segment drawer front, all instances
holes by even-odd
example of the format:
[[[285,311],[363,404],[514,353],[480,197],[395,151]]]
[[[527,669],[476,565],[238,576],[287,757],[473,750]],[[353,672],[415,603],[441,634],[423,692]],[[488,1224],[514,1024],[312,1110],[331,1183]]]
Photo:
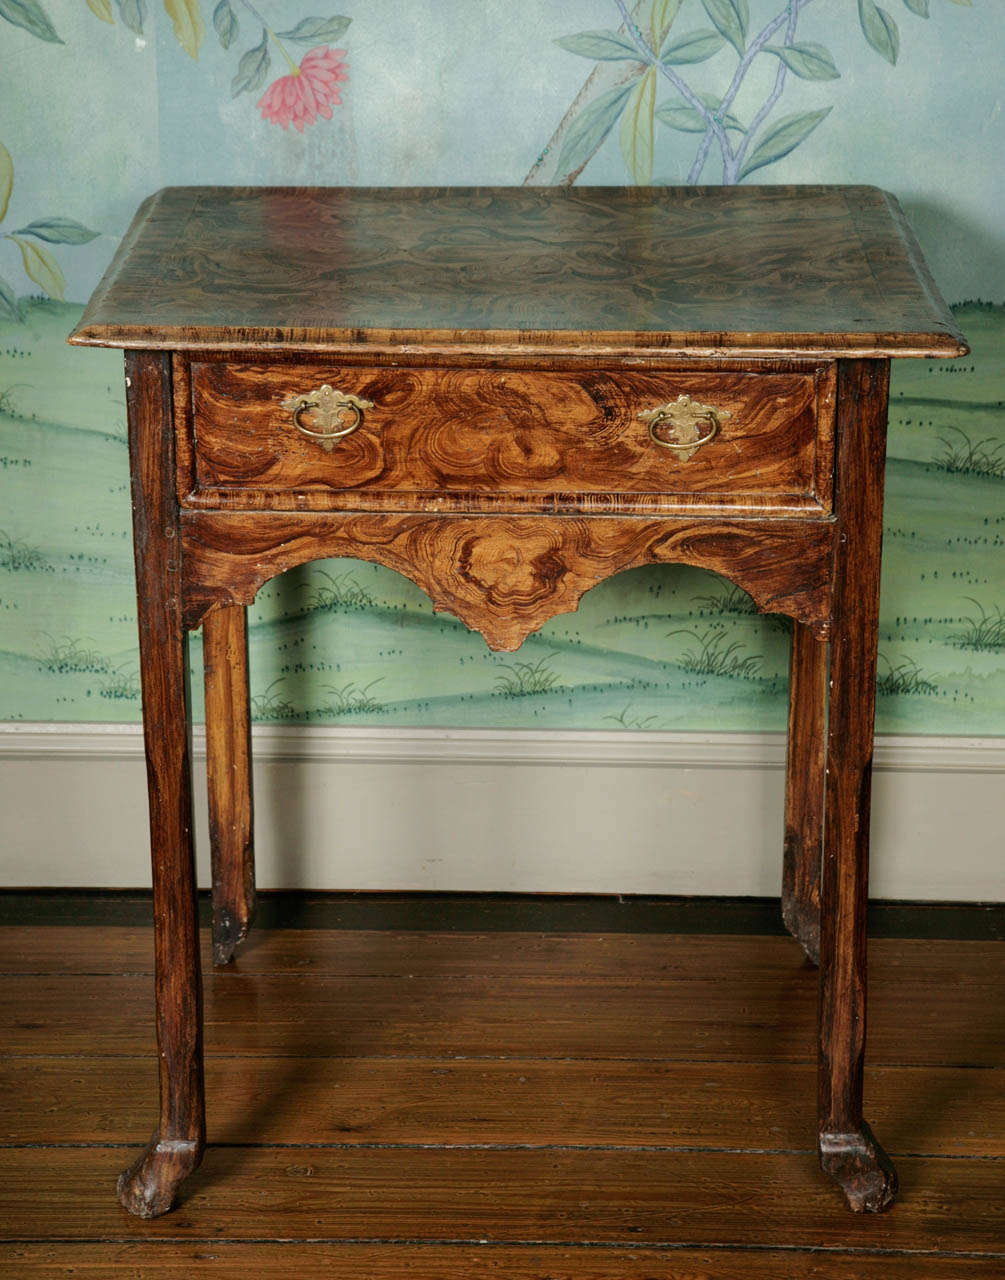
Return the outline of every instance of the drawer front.
[[[681,507],[780,509],[817,514],[829,510],[834,390],[832,366],[774,369],[591,367],[418,367],[336,364],[250,364],[193,360],[180,392],[187,403],[189,472],[182,498],[186,505],[294,509],[474,509],[505,506],[558,510],[646,510]],[[324,386],[359,400],[340,409]]]

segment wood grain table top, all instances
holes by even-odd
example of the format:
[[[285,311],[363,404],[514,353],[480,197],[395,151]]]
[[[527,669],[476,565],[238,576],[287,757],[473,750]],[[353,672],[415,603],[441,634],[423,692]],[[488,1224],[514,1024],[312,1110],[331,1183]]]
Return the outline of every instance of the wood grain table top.
[[[967,350],[894,197],[875,188],[835,186],[727,188],[165,188],[144,202],[70,341],[74,344],[159,349],[338,351],[352,346],[646,352],[687,355],[956,356]]]

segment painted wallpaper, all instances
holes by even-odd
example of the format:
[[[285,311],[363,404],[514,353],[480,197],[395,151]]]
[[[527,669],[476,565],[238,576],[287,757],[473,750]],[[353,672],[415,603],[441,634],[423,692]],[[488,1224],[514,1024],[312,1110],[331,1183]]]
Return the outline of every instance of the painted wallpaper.
[[[857,182],[885,186],[900,197],[973,351],[958,362],[898,361],[892,390],[883,581],[878,726],[881,732],[1005,734],[1005,241],[1001,111],[1005,10],[998,0],[539,0],[336,0],[338,15],[310,0],[0,0],[0,719],[129,722],[140,718],[121,355],[66,347],[65,339],[144,195],[172,183],[412,184]],[[372,565],[342,560],[300,568],[266,585],[250,614],[254,709],[259,720],[356,724],[718,730],[784,728],[789,623],[756,614],[748,597],[723,579],[678,565],[638,569],[613,578],[586,594],[578,613],[553,620],[516,654],[496,655],[404,578]],[[199,710],[201,653],[195,636],[193,694]]]

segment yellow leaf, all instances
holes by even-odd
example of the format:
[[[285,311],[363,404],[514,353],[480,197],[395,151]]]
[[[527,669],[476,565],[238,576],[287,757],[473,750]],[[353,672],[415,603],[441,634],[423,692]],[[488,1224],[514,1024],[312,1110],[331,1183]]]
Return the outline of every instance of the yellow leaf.
[[[636,185],[647,185],[652,181],[655,90],[656,69],[651,67],[633,91],[623,114],[620,132],[620,140],[622,153]]]
[[[14,235],[8,237],[17,244],[21,251],[25,273],[50,297],[64,300],[65,279],[57,261],[46,248]]]
[[[164,8],[173,21],[175,35],[182,47],[193,59],[197,59],[199,48],[205,32],[199,0],[164,0]]]
[[[682,0],[652,0],[652,8],[650,20],[650,29],[653,49],[658,54],[681,6]]]
[[[14,171],[11,157],[5,146],[0,142],[0,222],[5,217],[7,210],[13,186]]]
[[[111,0],[86,0],[88,7],[99,19],[110,24],[114,24],[114,20],[111,5]]]

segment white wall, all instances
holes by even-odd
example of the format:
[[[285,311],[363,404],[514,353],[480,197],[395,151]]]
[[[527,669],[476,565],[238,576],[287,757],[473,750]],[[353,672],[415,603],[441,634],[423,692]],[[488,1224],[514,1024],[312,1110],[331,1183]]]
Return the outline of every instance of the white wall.
[[[587,732],[295,728],[257,727],[254,733],[258,879],[263,888],[540,891],[742,895],[775,895],[780,881],[784,738],[777,734],[630,734]],[[140,729],[133,726],[0,724],[0,886],[128,887],[149,885],[145,776]],[[876,897],[930,900],[1000,900],[1004,897],[1002,811],[1005,739],[880,738],[874,787],[872,892]],[[205,813],[204,746],[200,731],[195,742],[200,883],[209,884]]]

